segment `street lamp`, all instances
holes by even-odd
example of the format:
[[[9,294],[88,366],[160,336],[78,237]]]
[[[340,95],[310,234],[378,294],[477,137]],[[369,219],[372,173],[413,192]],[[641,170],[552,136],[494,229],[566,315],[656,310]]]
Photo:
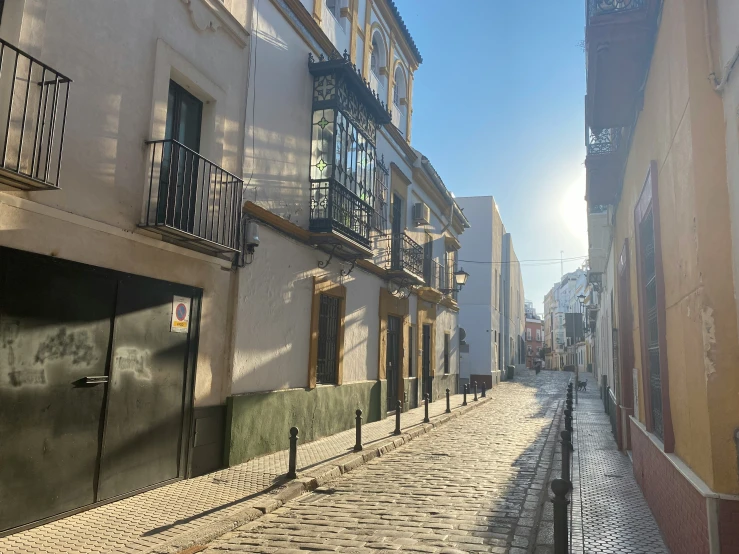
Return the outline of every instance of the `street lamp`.
[[[469,275],[462,267],[460,270],[454,273],[455,282],[458,288],[460,289],[465,285]]]
[[[456,286],[452,288],[442,289],[441,290],[442,293],[447,294],[459,292],[464,285],[465,285],[469,275],[463,268],[453,273],[454,279],[454,283]]]

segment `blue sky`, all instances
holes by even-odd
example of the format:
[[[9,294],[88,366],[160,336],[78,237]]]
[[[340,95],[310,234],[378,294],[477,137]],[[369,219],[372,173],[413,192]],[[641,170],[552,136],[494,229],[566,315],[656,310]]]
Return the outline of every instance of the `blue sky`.
[[[412,145],[429,157],[449,188],[458,196],[494,195],[520,260],[559,259],[562,250],[565,258],[587,255],[587,230],[585,201],[584,130],[585,59],[580,43],[584,35],[584,1],[549,2],[536,0],[394,0],[425,60],[414,76]],[[541,310],[544,296],[561,275],[558,261],[548,265],[522,264],[526,296]],[[564,263],[565,272],[580,266],[581,260]]]

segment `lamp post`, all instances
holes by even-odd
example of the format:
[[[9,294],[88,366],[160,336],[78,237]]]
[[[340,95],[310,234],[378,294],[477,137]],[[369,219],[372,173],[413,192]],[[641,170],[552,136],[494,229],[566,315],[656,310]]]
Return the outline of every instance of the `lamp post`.
[[[586,296],[581,294],[577,298],[581,308],[582,324],[583,331],[582,332],[584,337],[584,329],[586,321],[585,315],[585,304]],[[576,365],[576,377],[575,398],[575,402],[577,405],[578,401],[579,375],[579,362]]]

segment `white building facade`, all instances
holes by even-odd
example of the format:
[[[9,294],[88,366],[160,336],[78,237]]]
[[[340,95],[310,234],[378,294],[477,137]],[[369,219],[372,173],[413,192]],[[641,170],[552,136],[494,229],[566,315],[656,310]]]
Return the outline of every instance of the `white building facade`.
[[[283,448],[289,427],[298,426],[305,441],[352,427],[357,407],[367,423],[387,416],[400,401],[403,410],[458,389],[459,331],[455,281],[459,237],[469,224],[429,160],[410,146],[413,77],[422,59],[392,0],[177,0],[114,2],[31,0],[1,3],[0,123],[6,128],[0,172],[0,280],[14,295],[0,295],[0,433],[11,448],[0,467],[0,532],[6,532],[179,479],[197,475]]]
[[[498,382],[507,366],[525,366],[525,306],[523,280],[510,233],[506,232],[494,198],[489,197],[463,197],[457,199],[475,232],[464,235],[459,259],[476,262],[468,265],[471,273],[466,286],[459,294],[460,314],[461,325],[465,330],[469,351],[463,356],[461,378],[463,382],[485,383],[488,387]]]

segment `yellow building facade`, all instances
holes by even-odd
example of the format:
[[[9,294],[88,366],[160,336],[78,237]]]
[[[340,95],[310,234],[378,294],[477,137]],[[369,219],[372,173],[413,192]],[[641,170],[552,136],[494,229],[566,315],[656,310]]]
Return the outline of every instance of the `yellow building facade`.
[[[635,474],[673,552],[730,552],[739,519],[739,470],[738,462],[739,390],[737,310],[731,262],[733,250],[723,100],[709,77],[717,23],[714,2],[635,0],[620,8],[603,8],[607,3],[590,1],[587,26],[588,88],[586,115],[588,126],[588,205],[590,213],[609,213],[608,228],[590,228],[591,246],[599,233],[610,232],[615,274],[613,327],[618,335],[617,378],[613,384],[618,402],[617,433],[621,447],[632,451]],[[675,502],[688,508],[675,512]]]

